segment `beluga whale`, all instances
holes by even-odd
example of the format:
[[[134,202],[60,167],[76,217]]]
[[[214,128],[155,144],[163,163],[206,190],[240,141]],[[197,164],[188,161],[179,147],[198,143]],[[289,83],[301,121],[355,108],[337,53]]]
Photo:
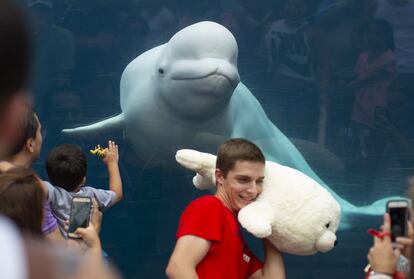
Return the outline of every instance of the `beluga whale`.
[[[120,83],[120,104],[122,112],[118,115],[93,124],[61,131],[75,137],[93,137],[98,135],[124,132],[126,139],[139,157],[147,164],[175,164],[175,153],[180,149],[192,149],[210,153],[215,153],[220,143],[230,138],[245,138],[257,144],[263,152],[267,160],[296,169],[314,179],[326,188],[340,204],[342,213],[340,229],[351,228],[356,223],[353,218],[363,215],[379,215],[383,213],[387,199],[382,199],[368,206],[358,207],[343,199],[319,178],[293,144],[268,118],[261,105],[251,92],[240,80],[237,64],[238,48],[236,40],[230,31],[220,24],[208,21],[204,21],[186,27],[179,31],[166,43],[144,52],[127,65],[122,75]]]
[[[240,81],[237,65],[238,49],[237,43],[233,35],[225,27],[213,22],[202,22],[187,27],[175,34],[168,43],[149,50],[140,55],[127,66],[122,75],[120,85],[120,104],[122,113],[116,116],[94,124],[79,128],[62,130],[69,135],[90,137],[100,134],[104,134],[124,129],[126,137],[139,157],[148,163],[156,164],[169,161],[174,162],[175,153],[180,147],[189,146],[215,151],[216,144],[231,136],[233,122],[230,101],[236,88]]]

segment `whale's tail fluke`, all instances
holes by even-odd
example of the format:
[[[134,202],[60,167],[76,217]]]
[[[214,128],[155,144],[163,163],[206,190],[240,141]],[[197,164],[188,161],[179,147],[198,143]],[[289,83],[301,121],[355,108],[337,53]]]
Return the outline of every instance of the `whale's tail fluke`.
[[[407,200],[407,198],[396,196],[391,197],[387,197],[376,201],[371,204],[363,206],[356,206],[340,198],[339,202],[341,206],[342,215],[339,230],[345,230],[362,225],[366,225],[365,222],[373,219],[371,218],[377,216],[382,216],[386,211],[386,203],[390,200],[398,199],[399,200]]]
[[[90,125],[75,128],[71,129],[63,129],[62,132],[68,135],[79,138],[95,136],[109,133],[122,131],[124,128],[124,116],[121,112],[121,114]]]
[[[361,214],[372,215],[381,215],[385,213],[386,207],[386,203],[390,200],[395,200],[393,199],[402,200],[408,200],[407,198],[395,196],[393,197],[387,197],[379,200],[369,205],[360,207],[359,206],[358,210]]]

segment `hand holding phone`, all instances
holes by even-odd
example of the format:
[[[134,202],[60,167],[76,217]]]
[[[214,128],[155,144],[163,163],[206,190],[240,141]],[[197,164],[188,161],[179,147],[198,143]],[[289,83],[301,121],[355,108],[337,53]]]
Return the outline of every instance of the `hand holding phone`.
[[[91,210],[91,206],[92,202],[90,198],[86,197],[77,196],[72,199],[71,213],[69,221],[68,237],[73,238],[82,238],[74,232],[79,228],[86,228],[89,226]]]
[[[374,244],[369,250],[368,257],[369,263],[365,269],[368,277],[372,271],[380,273],[390,274],[394,274],[397,268],[397,263],[400,257],[400,249],[394,249],[395,244],[391,242],[390,232],[391,230],[391,219],[388,213],[384,215],[382,228],[380,232],[376,231],[379,235],[375,235]],[[388,211],[388,204],[387,209]]]
[[[394,243],[397,237],[406,237],[408,233],[408,226],[407,226],[409,214],[409,202],[406,200],[391,200],[387,202],[387,212],[390,216],[391,222],[391,239]]]
[[[99,252],[102,248],[101,249],[101,244],[99,236],[95,228],[92,223],[86,228],[79,228],[74,232],[81,237],[84,242],[88,247],[88,248]]]

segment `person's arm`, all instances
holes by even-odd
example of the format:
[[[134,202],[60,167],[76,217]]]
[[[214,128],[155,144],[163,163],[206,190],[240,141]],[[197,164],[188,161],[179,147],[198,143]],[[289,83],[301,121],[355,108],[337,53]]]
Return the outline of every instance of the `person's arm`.
[[[284,263],[282,255],[268,240],[264,239],[263,242],[265,257],[263,268],[256,271],[249,279],[285,279],[285,270]]]
[[[209,250],[211,245],[211,241],[192,235],[185,235],[177,240],[177,242],[166,269],[166,274],[169,279],[173,279],[177,278],[184,279],[194,279],[198,278],[196,271],[196,267],[203,259],[206,255]]]
[[[49,199],[48,194],[52,191],[47,191],[49,187],[54,187],[50,185],[50,184],[43,181],[41,184],[42,186],[45,190],[47,199],[44,203],[43,219],[42,226],[42,232],[45,236],[47,240],[54,242],[60,242],[65,241],[65,239],[61,233],[58,227],[58,225],[56,217],[52,214],[52,210],[50,205],[49,203]]]
[[[100,260],[102,259],[102,249],[100,239],[97,232],[92,223],[90,223],[90,225],[86,228],[81,228],[81,227],[76,229],[75,234],[79,235],[88,247],[88,252],[94,255]]]
[[[119,157],[118,150],[118,146],[113,141],[109,141],[108,144],[108,148],[105,149],[105,156],[103,160],[106,165],[108,170],[109,180],[109,189],[115,193],[115,197],[117,203],[118,202],[122,199],[123,193],[122,182],[118,165]]]
[[[321,106],[326,108],[329,106],[329,102],[328,89],[330,81],[330,57],[331,55],[329,47],[327,47],[328,44],[326,40],[326,33],[320,29],[315,27],[310,30],[309,33],[311,45],[310,47],[312,52],[314,56],[314,61],[317,68],[316,72],[319,86],[320,104]]]
[[[365,65],[362,69],[361,65],[366,63],[363,60],[365,54],[360,54],[355,68],[355,72],[357,76],[356,79],[349,83],[349,86],[356,86],[357,88],[364,85],[369,84],[374,81],[381,79],[386,79],[391,77],[396,74],[396,66],[397,66],[395,57],[393,53],[389,51],[388,55],[383,55],[377,58],[375,62],[370,65]]]
[[[273,22],[269,27],[268,31],[264,37],[264,45],[267,58],[267,73],[272,73],[276,69],[279,62],[279,51],[280,39],[273,28]]]
[[[364,71],[358,74],[357,81],[361,83],[368,83],[375,80],[380,79],[388,78],[393,76],[396,72],[396,61],[394,55],[390,53],[390,55],[383,57],[381,56],[376,59],[376,63],[372,63],[372,65],[367,65]]]

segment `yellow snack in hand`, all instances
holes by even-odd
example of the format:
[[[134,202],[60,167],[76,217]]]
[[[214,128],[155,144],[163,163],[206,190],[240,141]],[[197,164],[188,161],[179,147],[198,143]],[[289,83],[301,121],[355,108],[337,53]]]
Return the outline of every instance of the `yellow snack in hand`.
[[[105,157],[105,148],[102,148],[99,144],[92,150],[90,150],[91,155],[92,154],[100,157],[103,158]]]

